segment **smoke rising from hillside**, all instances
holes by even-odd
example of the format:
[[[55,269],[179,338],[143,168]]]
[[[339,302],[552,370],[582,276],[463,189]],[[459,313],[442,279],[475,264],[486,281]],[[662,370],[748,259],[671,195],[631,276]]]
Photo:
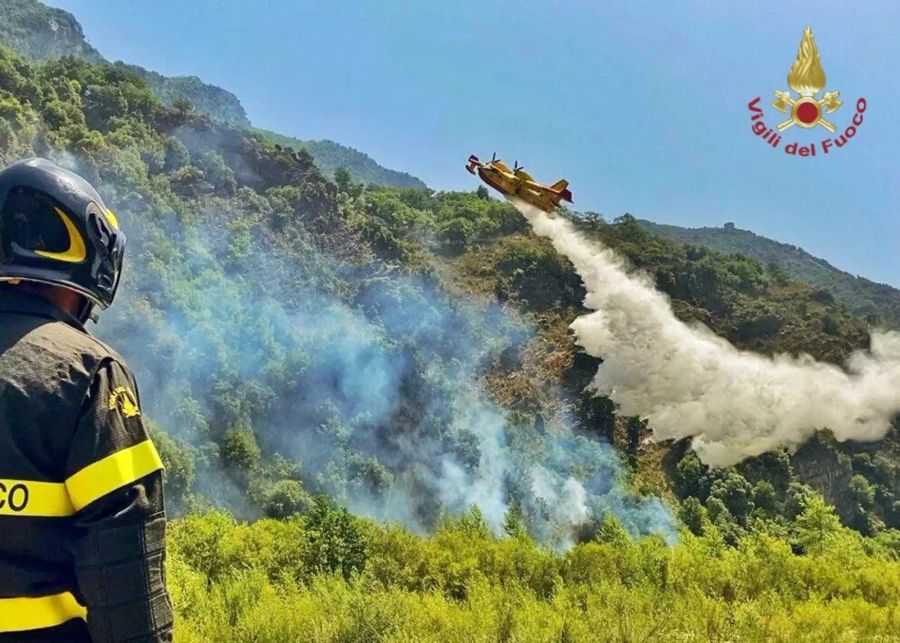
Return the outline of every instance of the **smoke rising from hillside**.
[[[588,292],[584,304],[594,312],[579,317],[571,326],[579,344],[591,355],[604,360],[590,386],[599,394],[609,396],[623,414],[647,419],[656,439],[692,438],[692,445],[703,462],[715,466],[726,466],[779,447],[797,448],[818,429],[830,428],[838,440],[870,441],[884,436],[900,408],[900,333],[874,332],[869,350],[853,352],[843,369],[802,356],[777,355],[770,357],[739,350],[701,324],[686,324],[675,317],[667,299],[644,274],[629,272],[622,259],[611,250],[582,238],[568,220],[550,217],[527,203],[513,201],[539,235],[548,238],[556,249],[573,263]]]
[[[493,401],[483,379],[502,352],[519,353],[534,331],[515,311],[490,302],[449,295],[434,278],[373,265],[355,268],[309,244],[289,255],[264,244],[241,249],[241,262],[231,262],[235,238],[232,223],[255,220],[259,203],[215,202],[206,205],[197,228],[182,225],[174,212],[160,219],[167,245],[161,245],[157,228],[119,206],[131,245],[121,300],[102,317],[97,333],[122,352],[138,376],[146,414],[172,435],[194,446],[198,461],[198,487],[215,503],[250,518],[257,509],[248,502],[247,482],[222,460],[223,437],[232,431],[251,432],[264,453],[264,467],[276,453],[300,465],[299,477],[309,492],[327,494],[357,513],[428,532],[446,515],[460,515],[476,505],[494,533],[502,533],[508,510],[518,508],[524,526],[541,542],[565,548],[611,512],[633,535],[657,533],[672,542],[675,522],[659,499],[637,497],[628,489],[621,461],[610,444],[574,434],[574,422],[555,422],[551,430],[539,430],[534,415],[513,414]],[[302,224],[297,223],[298,245],[305,243]],[[157,252],[179,259],[160,263]]]

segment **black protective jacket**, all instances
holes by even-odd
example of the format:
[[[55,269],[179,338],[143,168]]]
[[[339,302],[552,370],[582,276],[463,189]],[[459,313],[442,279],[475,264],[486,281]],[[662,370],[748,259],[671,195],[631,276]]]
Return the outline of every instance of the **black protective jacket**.
[[[164,581],[165,521],[162,492],[162,463],[143,425],[135,381],[119,355],[89,335],[76,320],[43,299],[11,293],[0,291],[0,641],[171,641],[172,611]]]

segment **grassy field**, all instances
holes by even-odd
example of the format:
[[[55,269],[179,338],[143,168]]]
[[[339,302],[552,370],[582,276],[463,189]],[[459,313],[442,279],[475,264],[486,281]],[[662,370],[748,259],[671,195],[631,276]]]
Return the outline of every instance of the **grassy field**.
[[[608,519],[597,541],[577,545],[566,552],[549,552],[523,537],[492,537],[475,514],[447,524],[431,537],[423,537],[349,517],[341,527],[339,515],[239,524],[223,514],[194,515],[172,525],[170,579],[179,618],[177,636],[179,641],[373,641],[900,641],[900,573],[896,545],[864,538],[837,525],[830,510],[816,504],[780,535],[762,528],[745,537],[738,547],[728,547],[711,524],[701,538],[685,532],[673,548],[652,537],[633,542],[615,522]]]

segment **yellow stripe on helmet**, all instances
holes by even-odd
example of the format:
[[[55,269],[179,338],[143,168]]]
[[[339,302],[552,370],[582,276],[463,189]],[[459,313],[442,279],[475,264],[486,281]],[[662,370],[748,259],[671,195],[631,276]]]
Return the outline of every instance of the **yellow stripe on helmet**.
[[[34,250],[35,254],[47,258],[70,263],[83,263],[87,257],[87,251],[84,239],[79,231],[69,216],[58,207],[54,207],[55,211],[64,224],[68,234],[69,240],[69,246],[67,250],[63,252],[54,252],[39,250]]]
[[[112,210],[107,208],[102,210],[105,217],[107,221],[115,230],[119,230],[120,227],[119,222],[117,217]]]

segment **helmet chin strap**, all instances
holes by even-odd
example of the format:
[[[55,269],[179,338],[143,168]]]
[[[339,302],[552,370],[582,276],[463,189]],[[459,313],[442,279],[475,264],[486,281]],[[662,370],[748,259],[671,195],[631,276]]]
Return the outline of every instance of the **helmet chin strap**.
[[[95,304],[86,298],[82,298],[84,302],[76,317],[82,324],[86,324],[89,320],[97,324],[100,319],[95,311]]]

